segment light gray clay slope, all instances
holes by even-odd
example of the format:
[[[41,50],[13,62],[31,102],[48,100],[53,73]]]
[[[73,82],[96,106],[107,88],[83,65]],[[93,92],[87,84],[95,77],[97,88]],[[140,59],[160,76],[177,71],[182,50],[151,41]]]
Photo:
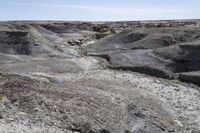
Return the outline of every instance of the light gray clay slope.
[[[11,133],[36,133],[40,132],[49,133],[187,133],[200,131],[200,96],[199,87],[191,84],[182,83],[178,79],[199,84],[199,34],[199,28],[196,24],[197,20],[189,21],[121,22],[79,22],[47,21],[1,22],[0,27],[0,132]]]

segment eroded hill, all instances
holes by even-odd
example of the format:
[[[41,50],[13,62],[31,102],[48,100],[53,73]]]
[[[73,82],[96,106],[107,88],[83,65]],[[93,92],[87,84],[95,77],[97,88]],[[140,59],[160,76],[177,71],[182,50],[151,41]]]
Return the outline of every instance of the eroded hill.
[[[198,20],[189,20],[185,21],[166,21],[132,22],[56,22],[34,22],[30,21],[24,22],[0,22],[0,104],[0,132],[4,132],[9,133],[14,132],[27,133],[31,132],[35,133],[39,132],[54,133],[133,133],[177,133],[200,132],[200,96],[199,87],[191,84],[182,83],[178,80],[199,84],[200,62],[199,58],[200,54],[200,29]]]

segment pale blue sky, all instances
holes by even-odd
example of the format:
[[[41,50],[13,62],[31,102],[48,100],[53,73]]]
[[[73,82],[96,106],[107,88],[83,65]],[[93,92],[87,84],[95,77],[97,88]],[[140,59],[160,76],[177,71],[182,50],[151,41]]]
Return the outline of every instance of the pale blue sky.
[[[145,20],[178,19],[200,19],[200,10],[199,8],[200,4],[200,0],[0,0],[0,20],[73,20],[96,21],[111,21],[134,20]]]

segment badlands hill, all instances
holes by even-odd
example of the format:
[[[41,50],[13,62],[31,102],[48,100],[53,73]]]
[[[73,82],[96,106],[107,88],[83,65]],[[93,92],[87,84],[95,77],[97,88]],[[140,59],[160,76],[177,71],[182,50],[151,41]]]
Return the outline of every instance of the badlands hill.
[[[199,90],[200,80],[200,20],[175,20],[173,21],[109,22],[76,22],[54,21],[30,21],[0,22],[0,114],[0,132],[9,133],[36,133],[40,132],[49,133],[196,133],[200,132],[200,94]]]

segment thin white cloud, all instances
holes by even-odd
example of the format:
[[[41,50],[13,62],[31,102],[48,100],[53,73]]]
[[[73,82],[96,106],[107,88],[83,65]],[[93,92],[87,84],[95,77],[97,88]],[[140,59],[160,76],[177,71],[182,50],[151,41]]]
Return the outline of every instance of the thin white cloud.
[[[191,11],[189,10],[187,10],[175,8],[145,8],[131,7],[133,8],[127,7],[128,8],[122,7],[109,7],[99,6],[95,6],[89,5],[91,6],[83,5],[73,5],[57,4],[39,3],[29,3],[23,2],[25,3],[19,2],[15,3],[15,4],[31,6],[35,6],[50,7],[59,7],[63,8],[70,9],[84,10],[94,12],[92,11],[99,12],[107,13],[111,14],[122,15],[141,14],[157,13],[161,14],[166,13],[187,13]]]

